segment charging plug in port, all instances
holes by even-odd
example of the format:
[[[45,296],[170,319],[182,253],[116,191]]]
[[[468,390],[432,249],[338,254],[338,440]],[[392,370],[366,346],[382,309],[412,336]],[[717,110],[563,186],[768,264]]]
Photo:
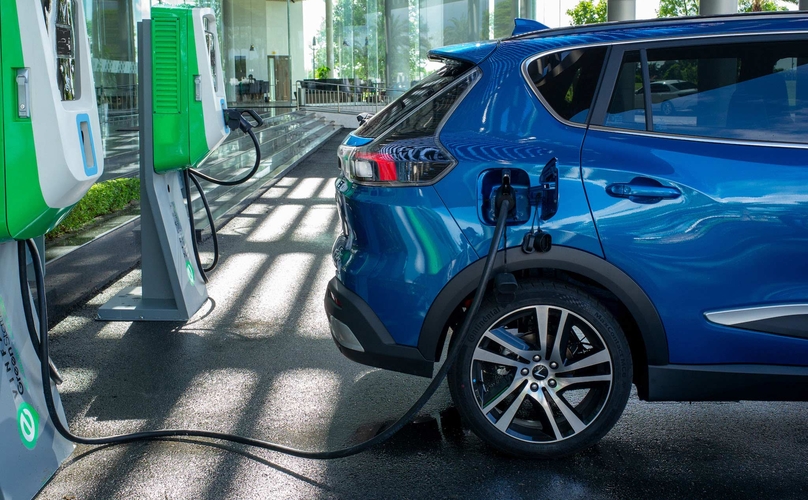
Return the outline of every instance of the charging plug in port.
[[[503,200],[508,199],[510,203],[507,225],[512,226],[520,225],[529,221],[530,208],[528,197],[528,192],[530,185],[530,180],[526,171],[519,169],[491,169],[482,173],[478,180],[478,190],[479,202],[478,207],[480,220],[487,225],[495,225],[496,217]]]

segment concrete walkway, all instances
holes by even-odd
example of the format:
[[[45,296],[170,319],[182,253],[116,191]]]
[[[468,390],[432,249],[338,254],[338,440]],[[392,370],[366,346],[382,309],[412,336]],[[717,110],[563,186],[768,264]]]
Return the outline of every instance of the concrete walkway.
[[[200,428],[245,435],[311,450],[333,449],[366,439],[404,412],[424,389],[429,381],[365,367],[343,358],[331,340],[322,304],[325,285],[334,273],[329,252],[339,226],[333,200],[337,139],[303,163],[220,230],[222,259],[208,286],[211,299],[188,324],[146,323],[102,323],[94,320],[97,308],[122,287],[139,281],[139,272],[132,272],[53,327],[53,358],[66,380],[60,389],[73,432],[94,436],[162,428]],[[493,453],[461,425],[444,386],[427,406],[422,417],[387,444],[362,455],[330,462],[298,459],[242,446],[182,439],[99,448],[80,446],[40,496],[47,499],[368,498],[559,498],[804,498],[808,495],[806,403],[646,404],[633,397],[620,423],[596,448],[566,459],[543,462],[518,460]]]

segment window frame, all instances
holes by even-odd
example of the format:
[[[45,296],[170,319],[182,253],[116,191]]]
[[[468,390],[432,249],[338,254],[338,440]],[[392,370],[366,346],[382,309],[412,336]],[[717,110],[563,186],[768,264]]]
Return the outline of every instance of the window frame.
[[[577,45],[561,47],[539,53],[524,60],[521,66],[521,71],[523,78],[532,92],[538,99],[544,108],[560,123],[568,126],[585,129],[589,127],[598,98],[601,93],[602,86],[613,48],[611,44],[603,43],[594,43],[596,44]],[[605,47],[606,51],[592,100],[586,120],[584,123],[573,122],[565,119],[559,115],[547,101],[537,87],[530,76],[528,70],[529,66],[535,61],[541,58],[573,50],[584,50],[601,48]]]
[[[710,45],[776,42],[808,42],[808,31],[801,30],[797,31],[748,33],[740,34],[705,35],[666,39],[659,39],[621,43],[612,50],[606,65],[606,71],[596,96],[596,102],[590,113],[589,129],[616,133],[708,143],[804,149],[808,149],[808,137],[805,143],[725,138],[659,132],[653,131],[653,111],[651,103],[650,86],[647,63],[647,50],[666,48]],[[621,129],[605,125],[607,109],[616,85],[624,54],[630,51],[640,51],[643,68],[643,86],[645,97],[646,130]]]

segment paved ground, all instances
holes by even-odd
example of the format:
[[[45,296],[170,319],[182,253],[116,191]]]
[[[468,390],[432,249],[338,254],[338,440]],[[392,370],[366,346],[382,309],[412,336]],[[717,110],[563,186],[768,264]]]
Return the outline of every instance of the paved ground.
[[[330,142],[221,230],[222,260],[209,285],[210,302],[187,324],[104,323],[93,321],[98,307],[122,287],[139,280],[139,272],[132,273],[53,328],[53,356],[67,382],[60,388],[73,432],[92,436],[166,427],[195,427],[248,435],[306,449],[332,449],[364,439],[405,411],[427,385],[427,380],[367,368],[343,358],[331,341],[321,304],[325,285],[333,274],[329,251],[339,224],[332,201],[336,140]],[[550,498],[805,498],[808,494],[808,403],[647,404],[632,398],[620,423],[596,448],[562,461],[532,462],[497,455],[464,429],[444,387],[432,400],[421,417],[386,445],[359,456],[329,462],[304,460],[240,446],[176,440],[102,448],[80,447],[40,495],[41,499],[168,498]]]

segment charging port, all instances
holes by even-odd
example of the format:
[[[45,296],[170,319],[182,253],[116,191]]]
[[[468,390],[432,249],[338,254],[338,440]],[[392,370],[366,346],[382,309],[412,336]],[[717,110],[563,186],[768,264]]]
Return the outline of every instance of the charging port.
[[[511,208],[508,214],[507,224],[512,226],[528,223],[530,215],[530,210],[528,194],[530,186],[530,180],[526,171],[519,169],[491,169],[482,173],[478,179],[478,194],[480,202],[478,206],[478,216],[485,225],[495,225],[497,212],[503,196],[508,196],[511,200]]]

